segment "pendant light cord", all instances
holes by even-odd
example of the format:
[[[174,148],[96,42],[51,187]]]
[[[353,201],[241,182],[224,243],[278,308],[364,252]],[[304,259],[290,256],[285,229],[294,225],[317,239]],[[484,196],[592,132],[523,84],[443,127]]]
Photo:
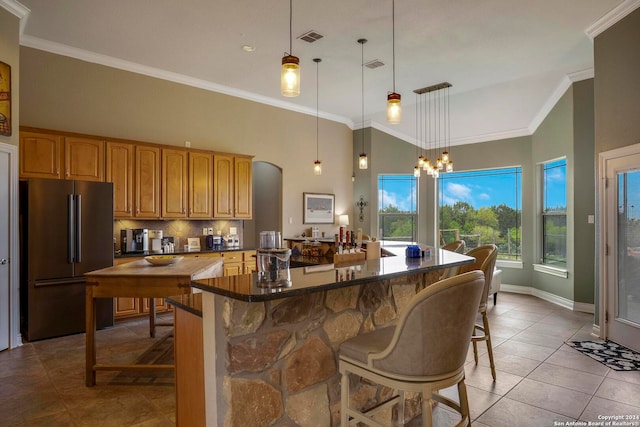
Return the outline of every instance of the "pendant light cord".
[[[396,92],[396,88],[395,84],[396,80],[395,75],[395,0],[392,0],[392,46],[393,78],[393,90],[394,94]]]
[[[319,94],[319,64],[320,60],[318,58],[317,62],[315,59],[316,65],[316,121],[316,160],[319,160],[319,123],[319,100],[318,102]]]
[[[362,95],[361,99],[362,129],[362,153],[365,153],[364,146],[365,142],[364,131],[364,43],[367,41],[362,39],[361,44],[361,87]]]
[[[290,30],[290,46],[289,55],[293,56],[292,49],[292,0],[290,0],[290,20],[289,24]]]

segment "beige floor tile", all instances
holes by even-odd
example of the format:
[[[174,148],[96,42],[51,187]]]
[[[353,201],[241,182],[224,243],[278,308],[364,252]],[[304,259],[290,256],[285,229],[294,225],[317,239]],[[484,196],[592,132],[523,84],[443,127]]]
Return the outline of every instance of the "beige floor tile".
[[[522,332],[522,329],[516,327],[497,324],[493,324],[490,318],[490,328],[492,339],[495,337],[498,338],[509,339],[521,332]]]
[[[604,380],[604,375],[597,375],[556,365],[549,363],[543,363],[527,376],[527,378],[567,388],[573,390],[593,395]]]
[[[540,361],[544,360],[554,352],[554,349],[537,345],[510,340],[503,343],[498,346],[494,347],[494,353],[504,353]]]
[[[511,317],[506,317],[503,315],[490,320],[490,326],[501,326],[512,327],[517,329],[524,330],[534,325],[536,322],[529,320],[519,319]]]
[[[556,325],[537,323],[527,329],[531,332],[555,336],[563,339],[564,340],[568,339],[576,333],[580,329],[577,327],[569,327],[561,325]]]
[[[537,367],[542,362],[535,360],[504,353],[498,353],[494,351],[494,361],[497,371],[506,372],[518,376],[525,377]],[[479,360],[479,365],[484,366],[488,368],[490,365],[488,355],[483,355]]]
[[[537,333],[539,332],[533,332],[529,330],[525,330],[511,338],[511,340],[521,342],[557,349],[564,344],[565,340],[563,338],[552,335]]]
[[[467,383],[467,393],[471,416],[472,419],[476,419],[490,407],[498,401],[502,396],[470,386]],[[456,387],[450,387],[444,390],[441,390],[441,394],[459,403],[459,399]]]
[[[579,418],[579,420],[587,422],[594,422],[603,421],[601,416],[612,415],[633,415],[640,416],[640,408],[595,396],[589,403]]]
[[[572,421],[573,419],[562,415],[521,402],[507,398],[503,398],[477,419],[478,421],[492,427],[521,427],[544,426],[553,426],[555,422],[563,422]]]
[[[575,419],[580,415],[591,399],[592,395],[570,390],[566,388],[537,381],[525,378],[505,396],[508,398],[540,408],[542,408]]]
[[[640,371],[618,371],[610,369],[607,375],[607,378],[610,378],[640,385]]]
[[[640,407],[640,385],[623,381],[607,377],[600,386],[595,394],[597,396],[629,405]]]
[[[609,368],[606,366],[570,347],[565,345],[551,355],[545,362],[548,363],[564,367],[591,373],[597,375],[605,376],[609,372]]]
[[[502,314],[503,317],[507,317],[517,319],[525,320],[533,322],[536,322],[545,317],[547,315],[543,314],[530,312],[526,312],[520,311],[516,309],[513,309]]]

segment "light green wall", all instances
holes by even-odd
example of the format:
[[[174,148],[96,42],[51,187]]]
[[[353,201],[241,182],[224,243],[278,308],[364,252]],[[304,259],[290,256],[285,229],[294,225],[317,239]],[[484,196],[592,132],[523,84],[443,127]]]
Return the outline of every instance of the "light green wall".
[[[11,115],[12,129],[12,135],[8,136],[0,135],[0,142],[17,146],[19,145],[19,137],[18,128],[20,107],[20,69],[19,46],[19,28],[20,20],[14,15],[0,6],[0,61],[1,61],[11,66],[11,85],[12,111]]]
[[[595,110],[595,156],[605,151],[640,143],[640,74],[640,8],[636,10],[596,37],[594,41],[594,59],[595,81],[594,88]],[[596,324],[599,324],[599,286],[596,286]],[[596,194],[596,206],[601,195]],[[597,266],[601,265],[604,260],[598,260]]]
[[[596,184],[595,179],[594,130],[594,97],[593,93],[594,83],[593,78],[573,84],[573,96],[574,117],[573,124],[574,130],[573,153],[575,166],[573,171],[574,179],[574,237],[573,241],[574,265],[574,301],[578,302],[594,304],[596,251],[595,240],[595,223],[588,223],[588,215],[595,215],[595,198]]]
[[[573,87],[570,87],[556,104],[532,136],[532,160],[537,181],[540,177],[539,164],[566,156],[567,160],[567,262],[568,278],[562,278],[534,271],[532,275],[532,287],[573,300],[573,274],[574,270],[573,237],[573,213],[574,209],[573,196],[574,188],[573,171],[575,167],[573,155]],[[540,221],[536,219],[533,226],[535,238],[532,242],[536,251],[534,255],[534,263],[540,263],[541,233],[542,233]],[[541,197],[538,189],[534,195],[533,206],[537,213],[540,209]]]
[[[313,174],[316,146],[316,117],[205,90],[78,60],[34,49],[21,47],[22,106],[21,125],[180,146],[187,140],[196,148],[254,155],[254,160],[264,161],[280,167],[283,172],[283,236],[288,237],[300,233],[310,226],[303,224],[302,217],[303,192],[333,193],[336,197],[336,212],[353,214],[352,155],[352,131],[346,125],[323,119],[319,121],[320,158],[323,162],[323,173],[320,177]],[[319,225],[319,230],[334,234],[338,225]]]

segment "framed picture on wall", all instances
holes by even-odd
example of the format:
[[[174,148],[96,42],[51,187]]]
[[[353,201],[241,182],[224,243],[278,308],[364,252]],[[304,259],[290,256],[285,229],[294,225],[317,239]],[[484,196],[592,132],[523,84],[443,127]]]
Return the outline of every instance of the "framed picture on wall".
[[[303,224],[333,224],[335,221],[335,197],[333,194],[311,193],[304,192],[303,195]]]
[[[0,61],[0,135],[11,136],[11,69],[10,65]]]

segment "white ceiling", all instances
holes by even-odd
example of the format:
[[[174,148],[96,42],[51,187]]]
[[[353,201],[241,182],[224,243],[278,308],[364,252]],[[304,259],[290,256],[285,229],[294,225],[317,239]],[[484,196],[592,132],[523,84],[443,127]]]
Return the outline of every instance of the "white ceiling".
[[[383,67],[364,70],[365,123],[412,142],[416,133],[414,89],[446,81],[451,82],[451,142],[466,143],[531,134],[572,81],[593,77],[593,37],[610,22],[638,7],[639,0],[396,0],[396,91],[403,95],[403,123],[388,126],[384,113],[387,92],[392,90],[392,0],[293,0],[293,54],[301,58],[301,96],[287,99],[279,94],[279,71],[282,54],[289,49],[289,0],[18,0],[30,11],[20,40],[23,45],[225,93],[316,115],[316,64],[311,60],[319,56],[319,107],[321,116],[346,123],[353,128],[361,128],[361,48],[356,39],[368,38],[364,48],[364,62],[377,59],[387,64]],[[311,45],[295,38],[312,29],[325,36]],[[241,50],[244,44],[256,47],[252,53]]]

